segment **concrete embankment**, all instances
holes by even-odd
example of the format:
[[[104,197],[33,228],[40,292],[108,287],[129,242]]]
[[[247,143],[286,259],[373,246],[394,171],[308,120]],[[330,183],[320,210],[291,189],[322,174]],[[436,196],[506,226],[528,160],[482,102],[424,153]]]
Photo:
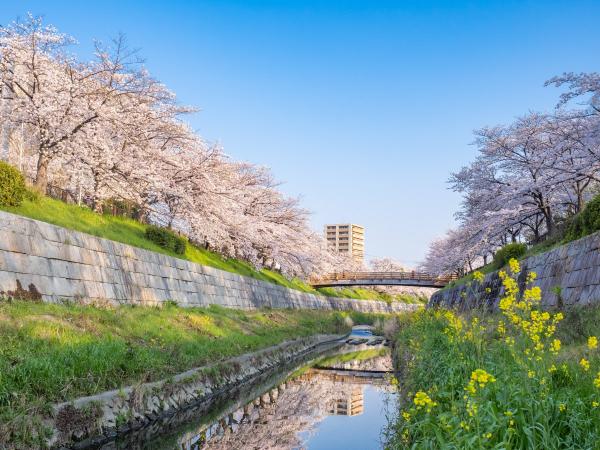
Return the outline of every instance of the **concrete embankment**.
[[[328,297],[307,293],[138,248],[0,211],[0,293],[7,296],[31,298],[52,302],[62,300],[104,302],[123,304],[156,305],[171,300],[182,306],[207,306],[212,304],[241,309],[251,309],[264,307],[339,310],[350,310],[375,313],[401,312],[416,309],[416,305]]]
[[[584,305],[600,302],[600,231],[578,240],[543,253],[526,258],[521,263],[522,270],[518,280],[522,288],[525,283],[525,279],[528,272],[534,272],[538,275],[535,284],[541,288],[543,294],[542,305],[547,308],[563,305],[567,306]],[[502,291],[502,284],[497,272],[493,272],[486,275],[482,283],[475,282],[453,287],[448,287],[433,294],[428,306],[441,306],[459,308],[470,308],[482,306],[496,308]]]
[[[266,349],[234,358],[209,366],[193,369],[159,382],[141,384],[77,399],[54,406],[52,417],[45,423],[53,433],[47,444],[53,448],[84,448],[101,445],[127,433],[142,429],[160,420],[169,422],[173,426],[190,419],[188,409],[197,415],[209,410],[216,402],[224,400],[240,389],[248,388],[266,378],[314,358],[330,350],[340,347],[344,342],[343,336],[329,335],[320,335],[286,342]]]

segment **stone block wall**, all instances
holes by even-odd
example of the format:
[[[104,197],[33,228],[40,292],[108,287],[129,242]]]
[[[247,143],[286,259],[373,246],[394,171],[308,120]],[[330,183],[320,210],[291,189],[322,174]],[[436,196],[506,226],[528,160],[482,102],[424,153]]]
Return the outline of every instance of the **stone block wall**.
[[[264,307],[340,310],[353,310],[367,312],[399,312],[414,309],[416,305],[336,298],[310,294],[153,252],[0,211],[0,295],[31,298],[52,302],[65,300],[110,302],[116,304],[156,305],[171,299],[182,306],[207,306],[213,304],[234,308],[249,309]]]
[[[521,263],[522,270],[519,278],[520,286],[524,285],[527,272],[536,272],[537,276],[535,284],[542,289],[542,305],[547,308],[555,307],[561,302],[564,306],[585,305],[600,302],[600,231],[578,240],[543,253],[524,259]],[[450,307],[461,307],[468,308],[478,306],[496,307],[503,291],[497,271],[487,274],[482,284],[474,282],[470,286],[465,285],[448,288],[438,291],[430,298],[429,306],[439,305]]]

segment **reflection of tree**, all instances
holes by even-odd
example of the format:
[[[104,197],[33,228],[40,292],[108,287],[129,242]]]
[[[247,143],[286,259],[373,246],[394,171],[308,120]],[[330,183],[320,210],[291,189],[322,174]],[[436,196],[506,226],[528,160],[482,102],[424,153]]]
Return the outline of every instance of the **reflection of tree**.
[[[184,450],[209,449],[213,450],[238,449],[279,449],[302,448],[303,444],[298,433],[313,430],[315,426],[329,414],[337,414],[354,415],[362,413],[363,386],[367,380],[358,380],[344,374],[319,370],[309,370],[308,372],[271,390],[243,407],[203,428],[201,432],[190,433],[182,437],[180,448]]]

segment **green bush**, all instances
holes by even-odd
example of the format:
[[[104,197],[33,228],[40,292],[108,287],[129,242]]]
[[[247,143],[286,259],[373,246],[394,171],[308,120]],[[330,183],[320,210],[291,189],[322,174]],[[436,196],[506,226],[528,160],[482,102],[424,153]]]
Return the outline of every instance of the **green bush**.
[[[587,203],[583,210],[579,214],[572,218],[565,237],[567,241],[572,241],[588,235],[600,230],[600,195],[598,195]]]
[[[512,243],[506,245],[497,251],[494,257],[494,265],[496,268],[500,268],[504,266],[512,258],[518,259],[526,254],[527,248],[526,244],[520,243]]]
[[[2,161],[0,161],[0,206],[19,206],[22,202],[26,192],[26,188],[23,176],[17,169]]]
[[[145,235],[147,238],[161,247],[171,251],[177,254],[184,254],[186,249],[186,243],[185,239],[179,236],[174,232],[166,228],[151,225],[146,228]]]

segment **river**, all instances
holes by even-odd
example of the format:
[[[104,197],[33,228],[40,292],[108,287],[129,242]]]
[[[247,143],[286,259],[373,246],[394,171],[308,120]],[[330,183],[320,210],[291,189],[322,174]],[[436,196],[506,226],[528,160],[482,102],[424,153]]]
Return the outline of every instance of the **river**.
[[[381,434],[389,419],[388,411],[392,412],[395,399],[389,380],[392,367],[389,349],[368,328],[356,327],[342,346],[314,360],[291,367],[282,367],[280,372],[250,386],[244,386],[211,404],[193,408],[161,420],[142,430],[121,437],[99,448],[105,449],[158,449],[201,450],[249,449],[365,450],[382,448]]]

